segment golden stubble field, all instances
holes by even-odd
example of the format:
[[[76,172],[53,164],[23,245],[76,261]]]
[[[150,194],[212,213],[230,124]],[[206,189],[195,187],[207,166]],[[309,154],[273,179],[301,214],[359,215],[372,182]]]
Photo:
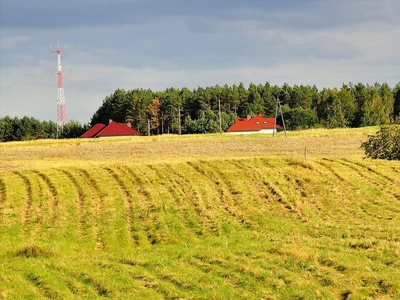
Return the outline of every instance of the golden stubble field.
[[[0,144],[0,299],[92,299],[96,298],[133,299],[398,299],[400,295],[400,162],[369,160],[364,159],[360,144],[379,128],[324,130],[320,129],[288,133],[288,139],[280,132],[275,138],[265,135],[215,135],[142,137],[115,139],[40,141]]]
[[[154,162],[183,161],[195,159],[218,159],[275,156],[299,159],[308,159],[326,157],[349,157],[362,158],[363,153],[360,148],[361,142],[366,140],[368,135],[377,132],[377,127],[356,129],[338,129],[334,130],[318,129],[296,132],[289,132],[286,139],[283,132],[276,134],[275,138],[270,135],[257,134],[251,135],[232,135],[224,134],[206,135],[168,136],[170,135],[147,137],[91,139],[59,140],[47,140],[7,143],[0,144],[0,170],[52,167],[68,165],[117,162],[144,163]]]

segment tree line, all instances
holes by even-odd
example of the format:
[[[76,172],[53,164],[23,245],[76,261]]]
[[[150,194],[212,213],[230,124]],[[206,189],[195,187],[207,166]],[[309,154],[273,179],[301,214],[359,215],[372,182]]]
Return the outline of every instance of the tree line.
[[[154,91],[140,88],[129,90],[117,89],[110,95],[104,98],[101,105],[93,115],[89,124],[81,124],[76,121],[71,121],[64,125],[63,129],[59,134],[58,138],[69,138],[78,137],[96,123],[108,123],[110,119],[118,122],[129,123],[144,135],[210,133],[224,131],[234,123],[235,118],[258,115],[274,117],[277,98],[280,101],[286,126],[289,130],[305,129],[315,127],[335,128],[340,127],[360,127],[387,124],[400,117],[400,81],[393,89],[387,83],[370,85],[347,83],[338,88],[325,88],[318,90],[316,86],[304,85],[291,86],[285,83],[281,86],[266,84],[258,84],[250,83],[246,88],[243,83],[232,85],[201,87],[191,90],[185,87],[178,89],[172,87],[162,91]],[[57,136],[57,123],[50,121],[43,121],[27,117],[20,118],[7,116],[0,119],[0,141],[13,141],[54,138]],[[282,121],[278,118],[278,124]]]
[[[366,85],[361,83],[355,84],[343,84],[341,88],[325,88],[319,91],[315,86],[303,85],[290,86],[286,83],[282,86],[272,85],[267,82],[257,85],[250,83],[247,88],[242,83],[231,86],[227,85],[193,89],[184,88],[180,89],[168,88],[164,91],[153,91],[149,89],[134,89],[126,91],[122,89],[118,89],[112,94],[106,97],[91,119],[91,125],[98,123],[107,123],[109,119],[119,122],[131,122],[132,126],[143,134],[172,134],[212,133],[224,131],[233,124],[235,118],[250,115],[275,116],[276,100],[280,101],[286,126],[290,130],[305,129],[315,127],[335,128],[340,127],[360,127],[387,124],[399,117],[400,113],[400,81],[393,89],[386,83],[382,84]]]
[[[89,124],[82,124],[73,120],[65,124],[62,131],[57,132],[57,123],[50,121],[43,121],[30,117],[25,116],[21,118],[16,117],[12,118],[8,116],[0,119],[0,141],[3,142],[43,139],[68,138],[72,138],[81,136],[86,131],[90,128]]]

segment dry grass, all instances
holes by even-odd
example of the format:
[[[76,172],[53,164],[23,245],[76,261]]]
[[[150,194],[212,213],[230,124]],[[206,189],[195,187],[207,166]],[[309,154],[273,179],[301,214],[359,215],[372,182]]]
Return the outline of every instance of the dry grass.
[[[377,128],[372,128],[334,130],[316,129],[298,132],[289,132],[287,139],[282,132],[274,138],[270,135],[259,134],[249,135],[233,135],[223,134],[207,135],[167,136],[101,139],[51,140],[6,143],[0,144],[0,170],[27,169],[32,168],[57,167],[80,164],[93,164],[115,162],[127,162],[142,163],[160,161],[183,161],[196,159],[235,158],[273,156],[299,158],[343,157],[362,157],[361,143],[367,139],[367,135],[376,132]]]
[[[117,139],[42,141],[0,144],[0,241],[0,298],[9,299],[77,298],[150,299],[396,299],[400,294],[400,242],[399,238],[400,162],[363,160],[360,145],[376,128],[335,130],[314,130],[289,133],[287,140],[281,132],[276,138],[263,135],[235,136],[225,135],[148,137]]]

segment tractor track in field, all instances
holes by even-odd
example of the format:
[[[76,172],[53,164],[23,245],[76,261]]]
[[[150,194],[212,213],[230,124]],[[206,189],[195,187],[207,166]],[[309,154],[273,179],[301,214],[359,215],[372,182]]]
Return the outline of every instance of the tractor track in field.
[[[90,190],[90,194],[93,196],[89,199],[91,203],[92,213],[94,217],[93,233],[95,237],[96,244],[100,249],[104,249],[106,245],[104,238],[104,231],[100,225],[99,220],[103,218],[103,214],[102,213],[104,209],[105,203],[104,196],[100,188],[94,178],[86,171],[88,170],[80,169],[76,168],[77,173],[79,173],[86,183]]]
[[[144,263],[136,262],[128,260],[117,260],[113,262],[120,264],[125,270],[119,270],[120,273],[127,275],[141,286],[145,290],[149,289],[154,291],[158,294],[162,296],[163,299],[173,299],[182,298],[172,295],[171,294],[170,287],[166,288],[165,285],[172,285],[176,288],[181,292],[183,292],[182,283],[173,279],[169,276],[164,275],[160,274],[160,270],[150,264],[146,262]]]
[[[160,206],[160,202],[162,202],[163,198],[159,188],[157,188],[155,193],[148,193],[146,200],[146,202],[140,204],[143,210],[141,214],[140,218],[143,224],[142,228],[146,232],[148,241],[152,244],[156,244],[159,239],[159,234],[154,227],[157,222],[159,211],[164,209]],[[152,179],[150,175],[144,170],[140,168],[137,168],[136,171],[142,173],[142,178],[146,178],[146,181],[142,180],[140,181],[143,185],[148,184],[152,186],[157,186],[159,183]],[[144,167],[150,172],[156,174],[152,166],[147,163]],[[151,222],[145,222],[145,220],[149,220]]]
[[[145,208],[149,206],[148,204],[153,202],[152,196],[150,192],[146,189],[146,181],[135,173],[132,169],[125,166],[118,166],[117,169],[127,178],[132,191],[132,201],[128,208],[130,211],[132,222],[133,237],[137,245],[150,242],[149,234],[150,229],[143,226],[146,218]],[[146,238],[140,233],[143,233],[146,232]]]
[[[125,265],[128,269],[128,273],[134,281],[140,282],[141,286],[145,289],[151,289],[162,296],[163,299],[182,299],[176,293],[174,289],[179,291],[178,294],[182,295],[189,287],[185,284],[185,280],[180,281],[174,278],[175,273],[171,272],[167,274],[162,272],[162,267],[161,269],[157,266],[147,263],[134,266],[129,265]],[[131,270],[134,268],[136,270]]]
[[[6,186],[3,179],[1,177],[0,180],[0,224],[2,224],[4,216],[4,206],[6,202],[7,198],[7,195]]]
[[[381,177],[390,182],[394,184],[400,183],[400,180],[396,180],[374,169],[369,166],[359,162],[355,162],[348,159],[341,159],[344,161],[350,164],[353,164],[358,166],[361,168],[366,169],[370,172],[375,174],[380,177]],[[399,177],[395,177],[395,178],[400,179]]]
[[[182,192],[178,185],[176,185],[170,177],[169,174],[167,174],[154,165],[148,165],[147,167],[155,173],[158,179],[159,178],[163,182],[165,181],[169,183],[168,185],[166,184],[165,186],[171,196],[171,197],[177,205],[180,208],[183,204],[182,197]],[[165,166],[160,166],[163,167]]]
[[[65,175],[75,188],[77,197],[76,205],[78,214],[78,238],[82,238],[84,234],[83,234],[85,226],[89,223],[85,215],[85,200],[84,191],[82,187],[80,185],[75,177],[69,171],[61,169],[60,171]]]
[[[133,263],[132,261],[112,260],[112,264],[102,262],[97,264],[100,268],[104,268],[108,270],[112,270],[113,274],[117,273],[124,277],[129,277],[139,286],[144,290],[148,289],[152,289],[157,293],[163,296],[164,299],[169,299],[169,293],[161,287],[159,281],[158,274],[154,275],[149,269],[147,264],[137,263]],[[157,281],[153,280],[154,277]],[[134,295],[131,296],[134,298]]]
[[[55,299],[59,298],[59,294],[45,279],[38,275],[36,275],[32,273],[29,273],[25,275],[26,280],[36,287],[37,290],[41,297],[46,298]]]
[[[294,187],[294,190],[298,192],[301,198],[301,202],[310,205],[314,208],[313,210],[316,214],[320,218],[324,221],[327,221],[336,218],[326,208],[323,201],[316,201],[313,195],[310,195],[306,187],[306,186],[310,184],[310,180],[304,177],[300,178],[296,175],[292,174],[288,175],[289,174],[280,174],[288,183]],[[303,221],[307,221],[307,217],[305,217]],[[302,217],[303,215],[304,213],[302,213]]]
[[[26,217],[26,222],[32,223],[36,224],[34,229],[30,228],[32,230],[29,235],[34,236],[39,233],[39,232],[43,226],[43,224],[47,221],[45,217],[46,213],[46,206],[44,202],[44,193],[43,184],[38,176],[32,176],[32,178],[22,174],[18,175],[22,178],[25,177],[23,180],[27,190],[27,198],[29,202],[25,204],[23,211],[28,210],[28,214]],[[35,198],[37,201],[36,206],[34,202]],[[37,189],[34,189],[35,185],[37,185]],[[36,212],[36,218],[34,213]]]
[[[397,168],[393,166],[391,167],[391,171],[397,174],[400,174],[400,168]],[[400,178],[400,176],[397,176],[397,178]]]
[[[255,228],[256,223],[252,224],[252,216],[260,214],[262,210],[265,214],[268,210],[265,199],[271,203],[270,200],[274,199],[278,201],[280,208],[283,201],[283,196],[277,193],[277,191],[269,183],[263,182],[260,183],[260,178],[263,179],[263,171],[270,166],[262,160],[256,158],[251,160],[251,164],[242,164],[243,160],[231,159],[225,160],[225,164],[210,164],[210,168],[215,170],[215,171],[225,182],[229,189],[230,194],[234,200],[235,207],[237,207],[242,213],[246,221],[246,226]],[[240,178],[242,170],[244,171],[245,177],[242,182],[238,180],[238,175]],[[261,165],[261,169],[257,167],[251,167],[254,163],[258,165],[259,162]],[[248,172],[256,176],[257,177],[248,176]],[[266,187],[268,184],[268,193]],[[287,207],[285,207],[285,211],[287,211]],[[233,173],[232,170],[236,170]]]
[[[212,165],[211,163],[207,162],[205,164],[209,169],[210,170],[215,170],[214,172],[223,183],[223,185],[227,188],[228,192],[228,196],[229,196],[234,207],[236,207],[242,212],[242,216],[241,217],[246,220],[246,223],[250,224],[249,222],[250,218],[247,213],[246,214],[245,207],[241,204],[243,204],[242,200],[240,196],[240,192],[238,188],[235,188],[235,184],[233,184],[228,175],[225,171],[220,169],[219,164]],[[226,163],[230,165],[232,165],[231,161],[227,159]]]
[[[32,171],[32,172],[38,175],[43,181],[46,185],[50,195],[50,202],[51,218],[54,222],[56,220],[59,214],[59,201],[58,194],[57,190],[55,186],[47,175],[36,170]]]
[[[238,212],[238,207],[235,207],[234,199],[230,193],[229,186],[225,183],[225,179],[220,177],[216,172],[211,169],[205,161],[200,161],[201,167],[191,162],[186,163],[195,170],[201,175],[208,179],[210,183],[210,185],[214,186],[219,196],[218,197],[219,202],[224,210],[239,224],[243,224],[247,221],[245,217],[240,210]],[[203,167],[207,165],[207,168]]]
[[[58,281],[63,282],[71,293],[76,296],[80,296],[85,293],[85,291],[82,287],[82,286],[86,286],[76,278],[75,274],[72,274],[67,270],[61,267],[53,265],[54,264],[46,264],[47,268],[48,268],[55,271],[52,272],[54,277],[56,277]]]
[[[289,185],[293,186],[295,192],[297,192],[300,196],[301,202],[305,202],[310,203],[315,207],[318,214],[323,220],[327,220],[328,219],[326,215],[326,214],[321,213],[322,210],[320,206],[316,202],[312,201],[311,197],[308,197],[307,193],[304,187],[304,179],[302,179],[294,178],[293,175],[281,174],[281,175],[284,179]],[[308,217],[304,216],[304,213],[297,210],[300,217],[302,218],[303,222],[307,222],[307,218]],[[293,205],[296,206],[296,204]]]
[[[364,180],[368,181],[373,185],[377,187],[383,192],[388,195],[393,197],[399,201],[400,201],[400,194],[397,194],[387,191],[386,192],[387,186],[380,183],[374,181],[366,176],[362,170],[363,170],[364,170],[377,176],[389,182],[393,185],[399,186],[400,182],[393,179],[379,172],[374,170],[371,168],[360,163],[355,163],[346,159],[341,160],[337,162],[351,169],[357,173],[360,177],[364,178]],[[363,169],[361,170],[357,168],[361,168]]]
[[[238,268],[233,264],[223,259],[217,258],[205,258],[200,255],[196,255],[189,261],[190,265],[199,269],[205,274],[211,273],[214,277],[220,278],[221,280],[225,282],[228,280],[229,283],[234,285],[238,284],[241,280],[241,276],[244,274],[253,278],[257,281],[259,281],[258,279],[248,272],[246,271],[245,264],[243,268]]]
[[[134,219],[133,217],[134,215],[133,198],[132,193],[129,189],[126,184],[121,178],[121,177],[117,172],[110,168],[104,167],[103,169],[114,178],[120,189],[124,195],[124,199],[126,215],[126,228],[128,236],[129,243],[133,246],[137,246],[139,243],[139,239],[133,225]]]
[[[149,289],[155,292],[160,295],[162,299],[174,299],[176,298],[170,295],[171,292],[161,284],[160,285],[160,280],[162,283],[162,281],[166,282],[166,280],[163,280],[158,277],[157,274],[152,274],[147,268],[143,267],[140,268],[143,269],[135,272],[132,270],[128,270],[127,272],[130,277],[138,283],[139,283],[142,288],[146,290]],[[151,273],[149,274],[146,273]]]
[[[373,174],[382,178],[387,181],[388,181],[392,184],[397,185],[397,183],[392,179],[384,175],[383,176],[377,172],[366,166],[361,166],[350,161],[346,160],[340,160],[336,162],[343,166],[348,168],[357,174],[360,178],[369,183],[380,191],[389,198],[395,199],[400,202],[400,195],[387,190],[387,185],[380,183],[365,175],[365,173],[369,173]],[[384,216],[375,212],[367,210],[365,207],[361,207],[363,212],[367,214],[373,218],[385,219],[386,220],[391,220],[391,217]],[[391,207],[390,209],[393,213],[393,210],[400,211],[398,209]],[[376,203],[372,201],[371,205],[373,204],[376,208]],[[381,211],[381,209],[374,209],[374,211]],[[358,169],[362,167],[362,170]]]
[[[21,218],[22,230],[25,236],[28,236],[30,231],[29,224],[31,220],[31,210],[33,198],[33,194],[32,183],[30,179],[19,171],[13,171],[14,174],[21,178],[24,183],[25,189],[26,191],[24,205],[22,211]]]
[[[292,173],[291,175],[283,174],[283,178],[291,185],[295,186],[295,191],[299,193],[302,199],[303,198],[308,198],[307,192],[306,191],[304,187],[304,181],[303,179],[293,178],[293,177]]]
[[[154,180],[149,179],[147,174],[140,168],[136,168],[134,172],[131,168],[123,167],[128,177],[134,184],[132,184],[132,189],[136,192],[138,203],[134,210],[137,225],[136,226],[136,231],[135,240],[137,236],[139,244],[139,232],[145,233],[146,237],[145,236],[146,242],[152,244],[156,242],[157,238],[155,235],[155,229],[153,228],[156,221],[156,209],[157,209],[155,204],[158,200],[154,199],[154,194],[146,188],[146,186],[155,184]],[[141,177],[136,173],[141,172]],[[161,198],[161,195],[158,196]]]
[[[206,203],[203,203],[204,201],[199,191],[195,189],[193,183],[186,179],[186,176],[178,170],[176,170],[166,163],[165,168],[169,170],[170,175],[174,175],[174,178],[170,177],[172,184],[181,189],[182,194],[184,199],[189,199],[194,211],[195,215],[197,216],[196,220],[204,226],[205,228],[209,228],[212,233],[218,233],[218,227],[214,220],[207,214],[207,210]],[[181,185],[180,183],[184,183]]]
[[[38,196],[37,211],[37,216],[36,225],[35,234],[38,234],[46,219],[45,217],[46,213],[46,207],[43,200],[44,198],[44,194],[43,185],[40,181],[39,178],[36,177],[36,179],[38,187],[37,198]]]
[[[352,191],[354,195],[356,188],[354,187],[354,183],[340,175],[330,164],[336,164],[333,160],[325,158],[323,158],[322,161],[316,161],[315,163],[319,165],[329,172],[329,174],[333,175],[339,182],[343,182],[348,188],[349,186]],[[358,220],[359,220],[363,219],[363,215],[359,212],[364,213],[361,207],[358,206],[358,211],[354,210],[354,206],[344,205],[343,205],[338,207],[338,211],[344,211],[340,214],[347,215],[351,215],[357,219]],[[341,191],[336,192],[337,193]]]
[[[65,283],[71,293],[77,296],[86,292],[82,287],[88,287],[95,292],[97,297],[109,297],[112,292],[109,288],[105,287],[105,285],[101,282],[90,275],[82,272],[75,272],[68,269],[59,265],[55,266],[52,264],[47,264],[47,267],[54,270],[57,277],[59,277],[61,281]]]
[[[297,214],[294,209],[293,205],[288,202],[284,193],[280,192],[274,184],[266,180],[264,174],[259,170],[261,168],[250,165],[244,164],[240,164],[236,161],[233,163],[238,164],[238,168],[247,170],[251,173],[253,178],[258,178],[261,180],[257,180],[252,183],[253,186],[257,187],[258,193],[262,195],[262,198],[266,200],[265,204],[271,205],[272,204],[279,204],[279,207],[283,208],[284,213],[296,213],[301,220],[302,216]],[[266,165],[265,166],[269,168],[274,168],[266,161],[263,160],[259,162]]]
[[[319,166],[320,165],[331,173],[337,179],[342,182],[346,182],[348,181],[337,172],[329,165],[326,162],[330,163],[334,163],[334,161],[326,158],[321,159],[325,162],[316,162]]]
[[[164,185],[167,190],[179,207],[186,205],[186,201],[179,200],[189,198],[193,206],[193,211],[196,216],[196,220],[203,224],[205,228],[209,228],[213,233],[218,232],[218,229],[214,222],[206,213],[199,203],[202,202],[201,197],[195,189],[193,188],[191,183],[186,179],[184,175],[180,175],[171,167],[166,164],[161,166],[169,171],[168,175],[164,174],[162,170],[158,170],[155,166],[147,165],[147,168],[153,172],[159,177],[170,183],[165,185]],[[147,175],[143,170],[138,170],[143,175],[140,177],[131,171],[130,175],[138,182],[140,183],[138,190],[144,197],[144,199],[153,203],[154,201],[150,199],[151,195],[148,191],[144,191],[141,186],[145,186],[147,184],[155,184],[155,182],[150,178]],[[185,228],[189,228],[187,218],[180,218],[180,222],[186,226]],[[148,204],[142,205],[143,207],[148,206]],[[161,193],[158,197],[162,198]],[[146,181],[142,180],[147,177]],[[182,181],[185,184],[181,184]],[[198,217],[202,215],[202,218]],[[205,222],[203,218],[207,220]]]
[[[370,178],[363,173],[360,169],[355,166],[350,162],[342,160],[333,160],[333,162],[345,167],[351,170],[361,178],[368,183],[373,186],[379,189],[380,190],[382,190],[382,185],[375,181]],[[368,171],[367,168],[365,171],[369,172]]]
[[[349,169],[354,173],[360,178],[369,183],[376,188],[379,188],[379,184],[371,180],[364,175],[355,167],[339,161],[324,158],[323,161],[325,162],[318,162],[318,164],[322,166],[333,174],[337,178],[342,182],[346,183],[346,186],[350,186],[353,191],[353,195],[355,195],[358,189],[354,186],[354,182],[351,181],[338,174],[330,164],[336,164],[343,167],[347,167]],[[373,219],[377,218],[377,217],[381,219],[385,219],[385,217],[369,211],[365,209],[361,203],[355,198],[351,203],[355,204],[359,211],[363,214],[368,216]],[[351,214],[358,219],[363,219],[363,216],[358,213],[354,210],[355,206],[353,205],[347,206],[349,205],[344,205],[339,207],[340,210],[349,210],[352,206],[352,213],[348,212],[344,212],[343,214]]]
[[[186,194],[182,190],[182,185],[176,182],[172,177],[172,173],[169,168],[162,165],[161,166],[157,165],[152,165],[147,167],[154,172],[160,180],[161,182],[165,182],[164,186],[168,192],[172,200],[176,205],[177,211],[180,211],[179,218],[179,222],[183,225],[185,229],[190,228],[187,217],[188,213],[188,208],[185,202]],[[165,168],[164,169],[160,169],[161,168]]]

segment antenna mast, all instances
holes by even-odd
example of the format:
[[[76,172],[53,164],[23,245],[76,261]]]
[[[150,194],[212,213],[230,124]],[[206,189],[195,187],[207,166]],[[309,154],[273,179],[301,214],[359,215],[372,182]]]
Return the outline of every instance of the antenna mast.
[[[66,51],[66,44],[64,50],[60,50],[59,40],[59,36],[57,36],[57,50],[52,51],[51,44],[50,46],[51,50],[50,48],[51,53],[57,53],[58,58],[57,79],[58,86],[57,89],[57,134],[56,138],[58,138],[59,134],[62,130],[64,125],[67,121],[65,98],[64,90],[63,75],[61,61],[61,53],[67,52]]]

